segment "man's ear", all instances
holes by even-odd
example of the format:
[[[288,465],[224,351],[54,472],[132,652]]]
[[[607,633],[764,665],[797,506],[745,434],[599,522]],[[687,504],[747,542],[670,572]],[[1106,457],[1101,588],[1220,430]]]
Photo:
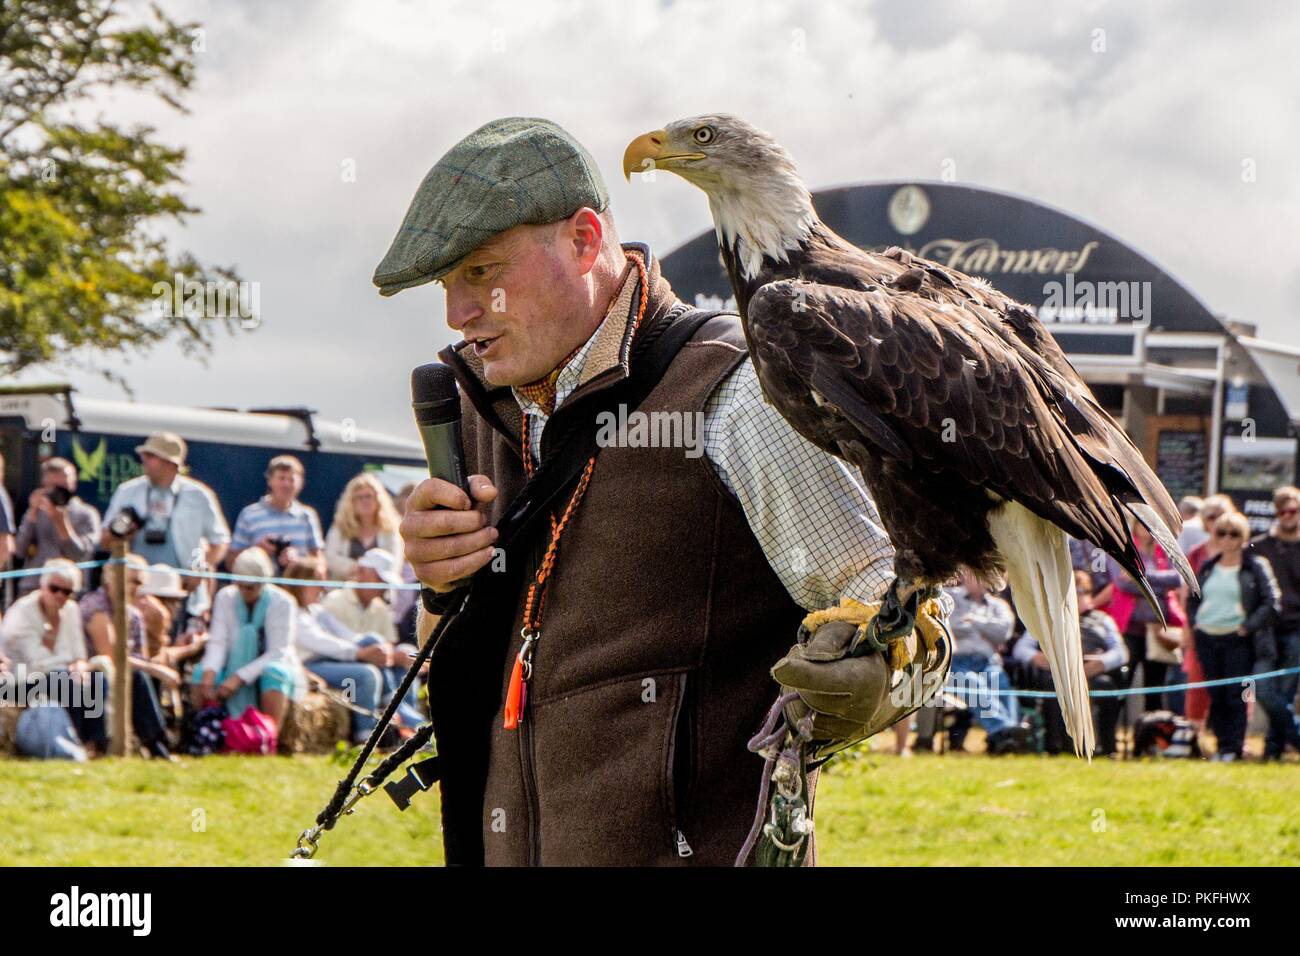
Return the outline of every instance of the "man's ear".
[[[565,222],[565,241],[571,243],[582,275],[589,273],[600,256],[603,244],[603,225],[597,212],[589,207],[583,207],[576,212]]]

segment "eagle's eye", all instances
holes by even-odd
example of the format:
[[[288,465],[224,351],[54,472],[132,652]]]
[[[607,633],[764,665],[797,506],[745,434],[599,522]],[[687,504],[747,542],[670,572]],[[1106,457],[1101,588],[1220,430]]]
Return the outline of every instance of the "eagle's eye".
[[[694,130],[693,137],[696,142],[702,145],[706,145],[714,140],[715,134],[714,130],[708,126],[703,126]]]

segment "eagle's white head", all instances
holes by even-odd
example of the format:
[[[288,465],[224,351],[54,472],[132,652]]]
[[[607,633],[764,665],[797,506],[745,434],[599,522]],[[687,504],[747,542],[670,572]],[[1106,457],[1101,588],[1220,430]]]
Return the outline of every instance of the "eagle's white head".
[[[624,157],[624,176],[663,169],[680,176],[706,192],[720,243],[733,249],[744,277],[751,278],[759,273],[764,256],[786,262],[789,250],[797,248],[810,233],[817,220],[809,193],[799,176],[792,157],[770,134],[730,114],[708,114],[673,122],[662,129],[643,134],[628,145]]]

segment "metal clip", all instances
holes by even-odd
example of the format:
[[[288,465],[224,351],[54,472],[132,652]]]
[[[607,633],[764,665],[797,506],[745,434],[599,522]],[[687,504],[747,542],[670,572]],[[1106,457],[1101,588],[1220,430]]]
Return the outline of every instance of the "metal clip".
[[[364,779],[362,782],[356,785],[353,792],[343,806],[342,810],[342,814],[350,814],[354,813],[355,805],[364,797],[373,793],[375,788]]]
[[[302,832],[300,836],[296,847],[291,854],[291,859],[312,859],[318,849],[318,841],[323,830],[320,826],[316,826]]]
[[[540,636],[540,632],[535,630],[531,631],[525,627],[520,630],[523,642],[518,655],[521,666],[521,676],[524,682],[531,680],[531,659],[534,647]]]

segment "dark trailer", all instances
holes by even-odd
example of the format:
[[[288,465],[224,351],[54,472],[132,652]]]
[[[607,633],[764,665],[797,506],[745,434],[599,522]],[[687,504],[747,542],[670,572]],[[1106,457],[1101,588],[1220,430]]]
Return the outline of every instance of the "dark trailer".
[[[349,479],[363,471],[372,471],[392,493],[408,482],[427,477],[427,468],[414,426],[410,437],[396,437],[356,428],[352,423],[320,420],[309,409],[209,409],[74,397],[74,388],[62,385],[0,387],[0,447],[6,462],[4,483],[14,501],[15,520],[21,520],[30,492],[40,484],[40,462],[54,455],[66,458],[78,468],[78,495],[103,512],[119,483],[142,473],[135,449],[153,431],[177,432],[188,443],[187,474],[214,489],[231,529],[240,510],[266,493],[264,473],[269,459],[278,454],[294,454],[305,464],[306,482],[300,499],[318,511],[324,531],[329,529],[337,500]]]

